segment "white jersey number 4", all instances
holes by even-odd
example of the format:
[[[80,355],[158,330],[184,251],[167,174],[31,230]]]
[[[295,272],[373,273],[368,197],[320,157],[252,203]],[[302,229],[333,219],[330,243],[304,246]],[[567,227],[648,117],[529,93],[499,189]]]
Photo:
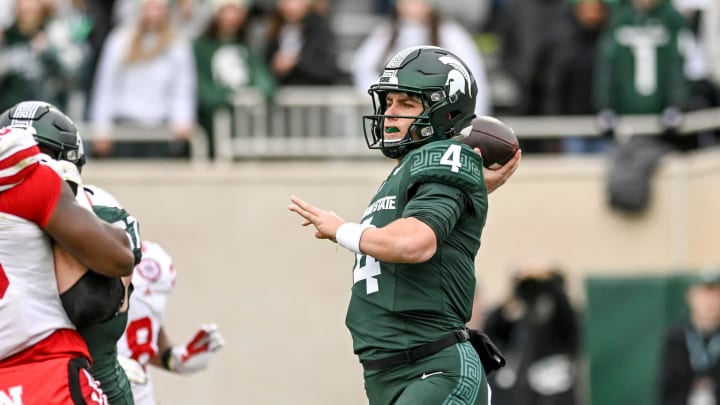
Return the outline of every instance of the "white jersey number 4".
[[[461,151],[461,146],[457,144],[451,144],[441,158],[440,160],[440,164],[447,165],[451,166],[451,171],[457,174],[462,166],[460,159]]]

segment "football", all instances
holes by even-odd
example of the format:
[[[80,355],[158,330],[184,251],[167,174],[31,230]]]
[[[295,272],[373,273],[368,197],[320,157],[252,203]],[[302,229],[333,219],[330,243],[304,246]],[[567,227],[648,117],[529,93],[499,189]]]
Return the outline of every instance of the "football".
[[[515,133],[511,127],[496,118],[488,116],[483,116],[473,119],[471,132],[461,141],[473,148],[480,148],[483,159],[483,166],[489,169],[495,170],[501,167],[511,159],[519,148],[519,142]]]

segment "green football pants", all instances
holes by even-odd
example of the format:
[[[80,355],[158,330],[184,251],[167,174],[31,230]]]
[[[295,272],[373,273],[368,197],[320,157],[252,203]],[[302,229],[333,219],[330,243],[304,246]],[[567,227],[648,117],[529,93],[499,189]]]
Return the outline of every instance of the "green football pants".
[[[478,356],[469,342],[463,342],[448,347],[434,354],[423,358],[412,364],[401,365],[384,369],[365,371],[365,390],[371,405],[490,405],[490,389]]]

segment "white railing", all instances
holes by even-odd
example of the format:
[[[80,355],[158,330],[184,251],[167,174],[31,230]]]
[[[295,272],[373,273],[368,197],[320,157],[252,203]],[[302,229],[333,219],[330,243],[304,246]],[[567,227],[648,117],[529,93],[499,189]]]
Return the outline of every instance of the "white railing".
[[[215,155],[217,160],[224,161],[247,158],[288,158],[292,157],[371,158],[381,156],[367,149],[364,136],[362,116],[371,113],[370,97],[348,86],[299,87],[281,87],[276,93],[272,104],[268,105],[260,93],[252,89],[241,91],[233,101],[233,111],[221,111],[215,115]],[[498,116],[514,129],[520,139],[568,137],[591,137],[600,135],[594,116]],[[662,130],[657,115],[619,116],[615,135],[622,139],[633,135],[656,134]],[[686,112],[677,133],[688,134],[720,128],[720,108]],[[136,128],[117,126],[114,134],[117,140],[147,141],[168,140],[172,138],[167,128],[142,129],[138,132]],[[204,133],[200,129],[191,140],[192,156],[195,160],[206,160],[208,144]]]
[[[553,137],[564,137],[573,136],[590,137],[599,135],[595,116],[509,116],[505,117],[497,117],[512,127],[520,138]],[[635,135],[651,135],[663,132],[658,115],[627,115],[618,117],[618,121],[615,131],[616,137],[625,138]],[[677,130],[678,134],[689,134],[707,130],[720,128],[720,108],[708,109],[688,112],[683,115],[682,122]]]
[[[253,122],[262,122],[260,108],[253,102],[258,98],[250,92],[240,96],[235,100],[236,128],[247,127],[247,131],[238,131],[236,137],[230,138],[229,124],[216,121],[216,133],[224,142],[216,142],[219,149],[216,154],[225,158],[314,156],[331,157],[371,157],[379,155],[368,151],[363,134],[362,115],[371,113],[370,97],[366,94],[361,94],[351,87],[334,86],[330,87],[285,87],[278,90],[266,122],[267,126],[248,125],[241,122],[247,114],[253,116]],[[512,127],[521,139],[565,137],[573,136],[586,137],[600,136],[595,116],[502,116],[498,117]],[[621,139],[635,135],[656,134],[661,132],[661,126],[657,115],[619,116],[615,135]],[[686,113],[678,130],[678,134],[688,134],[700,131],[720,128],[720,107]],[[227,121],[228,113],[222,118]]]
[[[276,93],[272,104],[269,109],[256,103],[261,97],[251,91],[241,93],[234,101],[235,123],[231,122],[231,114],[225,111],[219,112],[215,118],[216,156],[221,159],[249,157],[293,157],[334,156],[338,157],[355,156],[374,156],[367,149],[363,135],[362,115],[371,113],[370,98],[357,93],[353,88],[342,86],[312,87],[295,86],[280,88]],[[231,136],[234,124],[236,136]]]
[[[167,126],[142,126],[134,124],[114,124],[112,132],[112,140],[118,142],[147,142],[170,141],[174,139],[172,132]],[[206,133],[197,125],[195,132],[189,140],[190,146],[190,156],[193,161],[200,161],[207,160],[208,152],[208,143]],[[92,141],[94,132],[89,124],[82,122],[76,122],[76,126],[84,141]]]

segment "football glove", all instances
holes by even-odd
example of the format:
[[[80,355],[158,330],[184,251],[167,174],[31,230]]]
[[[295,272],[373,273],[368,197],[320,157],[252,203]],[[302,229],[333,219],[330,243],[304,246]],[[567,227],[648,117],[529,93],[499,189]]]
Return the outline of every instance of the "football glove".
[[[93,205],[92,209],[99,218],[120,228],[125,230],[126,233],[130,242],[134,257],[134,265],[137,265],[140,261],[142,257],[142,241],[139,232],[139,222],[123,208],[98,205]]]
[[[148,377],[142,365],[134,359],[119,355],[117,357],[118,362],[128,378],[131,383],[136,384],[143,385],[148,383]]]
[[[182,346],[175,346],[170,349],[169,357],[165,366],[170,370],[180,374],[187,374],[197,372],[207,368],[213,354],[223,346],[225,342],[215,324],[203,325],[193,336],[188,343]]]

